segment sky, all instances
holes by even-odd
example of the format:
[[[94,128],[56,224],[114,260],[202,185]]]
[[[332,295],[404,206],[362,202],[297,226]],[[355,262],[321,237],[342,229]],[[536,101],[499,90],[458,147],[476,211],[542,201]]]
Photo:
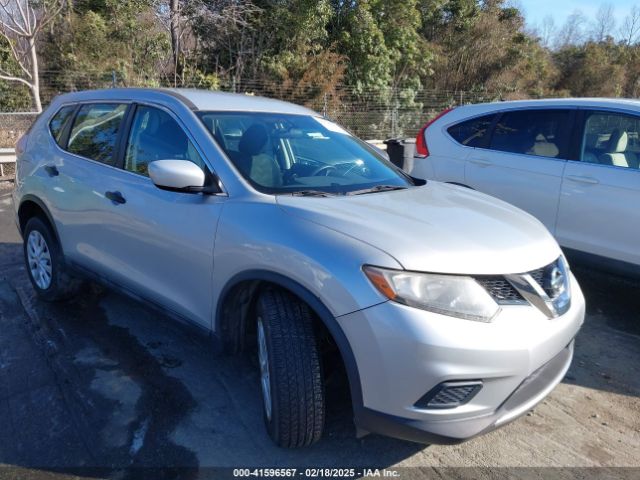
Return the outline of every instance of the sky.
[[[597,11],[602,4],[611,4],[614,9],[614,14],[618,28],[621,25],[625,17],[634,5],[640,6],[640,0],[529,0],[516,0],[510,3],[517,5],[524,11],[527,24],[528,27],[534,27],[541,24],[543,19],[550,14],[554,18],[555,26],[561,26],[569,15],[570,15],[576,10],[580,10],[590,19],[594,18]]]

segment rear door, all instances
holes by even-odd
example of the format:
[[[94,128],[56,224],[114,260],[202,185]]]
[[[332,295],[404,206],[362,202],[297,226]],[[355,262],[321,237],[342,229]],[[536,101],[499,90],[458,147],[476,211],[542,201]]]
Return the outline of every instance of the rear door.
[[[120,103],[100,102],[81,104],[62,132],[58,131],[56,123],[52,122],[52,134],[62,149],[58,151],[59,161],[49,167],[55,185],[49,198],[54,205],[55,217],[59,224],[60,237],[65,256],[74,263],[94,270],[100,274],[104,274],[114,267],[105,256],[105,248],[108,244],[108,230],[105,226],[111,213],[110,200],[105,197],[105,193],[118,172],[116,165],[116,150],[117,140],[129,108],[129,103]]]
[[[205,171],[211,170],[205,161],[203,150],[197,145],[180,119],[169,110],[159,106],[139,104],[132,107],[130,117],[123,131],[118,163],[122,167],[113,172],[101,187],[101,192],[113,192],[114,201],[105,200],[100,229],[103,233],[100,256],[112,281],[162,306],[207,328],[211,328],[213,251],[218,219],[227,196],[196,193],[185,193],[163,190],[155,186],[148,175],[148,165],[155,160],[189,160]]]
[[[506,201],[528,212],[538,218],[550,231],[554,233],[562,177],[568,155],[574,115],[573,109],[521,109],[503,112],[497,119],[487,148],[475,148],[468,158],[465,167],[465,183],[473,188]]]
[[[458,121],[444,130],[438,125],[434,125],[431,129],[427,129],[427,143],[432,151],[430,155],[415,165],[421,165],[424,170],[431,168],[433,172],[427,174],[424,178],[433,178],[440,181],[461,184],[465,184],[465,162],[469,155],[473,153],[475,148],[484,148],[488,141],[491,128],[497,115],[492,113]]]
[[[579,149],[578,161],[569,161],[565,169],[559,208],[556,234],[560,243],[565,247],[634,264],[640,266],[640,250],[638,246],[640,239],[640,115],[631,112],[587,110],[579,114],[580,135],[578,135]]]

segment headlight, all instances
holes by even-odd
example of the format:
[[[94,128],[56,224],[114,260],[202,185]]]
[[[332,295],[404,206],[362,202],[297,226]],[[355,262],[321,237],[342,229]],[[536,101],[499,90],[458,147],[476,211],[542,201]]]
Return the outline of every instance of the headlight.
[[[465,276],[421,273],[386,269],[364,265],[363,271],[376,288],[386,297],[394,301],[410,306],[438,313],[476,321],[489,322],[501,311],[499,306],[483,287],[478,284],[473,278]]]

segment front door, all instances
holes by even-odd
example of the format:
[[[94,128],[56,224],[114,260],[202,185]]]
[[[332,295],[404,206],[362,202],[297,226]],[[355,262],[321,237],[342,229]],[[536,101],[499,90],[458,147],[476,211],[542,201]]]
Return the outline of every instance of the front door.
[[[173,159],[189,160],[204,169],[208,168],[196,146],[174,116],[166,110],[152,106],[138,105],[133,113],[130,130],[126,135],[123,167],[118,173],[117,183],[109,186],[119,196],[109,205],[114,214],[106,228],[109,232],[108,254],[114,263],[113,273],[115,281],[183,316],[200,323],[207,328],[211,327],[213,251],[217,225],[226,196],[207,195],[196,193],[184,193],[161,190],[153,184],[148,175],[148,164],[154,160]]]
[[[634,264],[640,266],[640,250],[638,246],[640,239],[640,116],[618,112],[588,111],[583,114],[581,144],[579,161],[569,162],[564,173],[557,225],[557,237],[561,245],[577,250]]]

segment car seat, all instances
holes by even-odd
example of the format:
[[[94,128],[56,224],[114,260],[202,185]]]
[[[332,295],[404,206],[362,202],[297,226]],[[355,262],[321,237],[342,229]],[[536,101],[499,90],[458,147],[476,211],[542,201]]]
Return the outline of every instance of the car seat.
[[[167,120],[161,123],[161,117],[150,113],[147,118],[145,128],[139,134],[137,141],[132,142],[134,146],[130,146],[127,156],[127,169],[147,175],[148,164],[157,160],[188,159],[189,142],[186,135],[173,120]]]
[[[628,134],[626,131],[619,129],[615,129],[611,134],[610,138],[607,145],[606,152],[601,155],[599,159],[601,164],[631,168],[639,168],[639,161],[637,156],[632,152],[627,152],[628,140]]]
[[[548,141],[544,134],[540,133],[535,136],[533,145],[527,153],[539,156],[556,158],[559,154],[559,150],[556,144]]]
[[[269,137],[267,129],[263,124],[255,123],[245,130],[239,142],[238,146],[239,152],[234,157],[235,162],[239,169],[249,176],[249,178],[258,184],[267,187],[276,187],[282,185],[282,172],[278,163],[274,156],[264,151],[269,141]]]

